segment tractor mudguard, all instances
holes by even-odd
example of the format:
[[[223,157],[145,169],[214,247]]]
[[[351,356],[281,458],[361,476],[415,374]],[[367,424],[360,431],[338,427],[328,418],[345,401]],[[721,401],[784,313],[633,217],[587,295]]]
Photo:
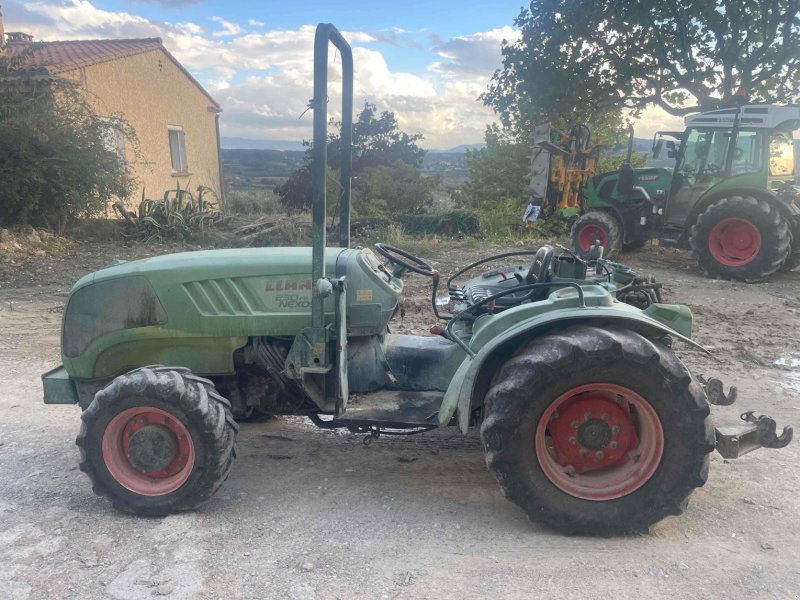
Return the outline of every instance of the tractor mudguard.
[[[478,353],[473,357],[467,356],[458,368],[444,396],[438,415],[439,427],[448,426],[457,410],[459,427],[463,433],[467,433],[471,411],[474,386],[483,366],[492,355],[506,345],[517,342],[522,338],[529,339],[541,330],[551,328],[555,323],[569,325],[602,321],[603,325],[618,324],[636,331],[647,337],[653,337],[668,334],[707,353],[706,349],[689,338],[691,323],[691,314],[688,308],[680,305],[657,304],[644,312],[624,304],[608,307],[565,308],[536,315],[514,324],[503,332],[492,336],[476,334],[470,342],[470,348]],[[500,321],[504,315],[498,315],[496,326],[501,326]]]

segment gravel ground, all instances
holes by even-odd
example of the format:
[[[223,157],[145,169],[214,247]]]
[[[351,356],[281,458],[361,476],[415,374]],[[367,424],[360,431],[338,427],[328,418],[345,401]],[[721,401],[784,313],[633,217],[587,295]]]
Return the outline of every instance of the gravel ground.
[[[479,437],[446,430],[400,439],[382,438],[366,447],[359,436],[318,430],[301,418],[276,419],[242,426],[238,462],[218,495],[197,511],[156,520],[117,514],[106,499],[93,495],[87,478],[77,469],[79,413],[76,407],[42,405],[40,374],[59,363],[60,310],[71,281],[115,257],[133,258],[164,250],[96,244],[68,244],[57,253],[26,257],[0,267],[0,477],[0,598],[368,598],[621,598],[691,597],[696,598],[798,598],[800,567],[799,443],[777,451],[761,451],[729,463],[714,454],[708,484],[695,492],[685,514],[660,522],[650,534],[606,539],[562,536],[529,523],[521,511],[502,497],[493,476],[485,469]],[[624,261],[665,281],[666,300],[687,303],[696,315],[696,340],[713,350],[712,358],[685,348],[678,351],[693,370],[739,385],[740,399],[736,406],[713,408],[717,423],[734,421],[745,408],[773,415],[780,424],[800,421],[800,272],[780,273],[765,283],[750,285],[704,279],[683,251],[647,248]],[[405,298],[405,320],[392,324],[395,330],[420,332],[430,325],[426,281],[412,277]],[[469,246],[441,244],[430,258],[443,273],[482,254]]]

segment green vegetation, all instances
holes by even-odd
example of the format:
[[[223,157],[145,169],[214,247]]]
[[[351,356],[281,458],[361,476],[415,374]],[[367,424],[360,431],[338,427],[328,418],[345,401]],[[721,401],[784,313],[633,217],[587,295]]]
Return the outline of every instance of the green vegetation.
[[[494,108],[505,127],[515,132],[527,132],[534,123],[565,117],[569,122],[590,122],[598,132],[599,119],[617,117],[622,109],[640,110],[654,104],[675,115],[732,105],[732,96],[740,85],[749,90],[751,101],[796,102],[800,96],[796,83],[800,69],[798,4],[796,0],[681,0],[677,2],[641,2],[637,0],[601,0],[588,6],[583,0],[533,0],[518,16],[514,25],[522,32],[518,41],[503,45],[503,66],[495,74],[483,100]]]
[[[126,198],[132,191],[134,184],[127,163],[121,159],[114,146],[119,137],[127,138],[130,147],[136,150],[136,135],[120,115],[110,119],[98,116],[75,86],[65,80],[35,78],[18,69],[27,56],[12,60],[0,55],[0,183],[0,225],[30,224],[62,230],[71,219],[93,215],[103,211],[113,199]]]
[[[401,131],[394,114],[390,112],[379,113],[373,104],[366,103],[353,125],[352,206],[355,216],[382,216],[407,213],[418,214],[424,212],[433,202],[441,181],[437,175],[425,176],[420,172],[426,152],[417,143],[422,140],[421,134],[409,134]],[[304,160],[275,191],[282,205],[290,214],[309,210],[311,205],[311,150],[309,147]],[[340,138],[338,133],[331,133],[328,142],[329,189],[336,189],[341,158]],[[331,202],[332,208],[335,215],[336,202]],[[330,194],[334,198],[339,194]]]
[[[181,189],[179,185],[175,190],[168,190],[160,200],[145,199],[143,191],[142,199],[136,212],[127,210],[123,204],[118,202],[113,205],[115,212],[125,220],[127,229],[126,236],[145,241],[172,239],[189,239],[196,233],[206,231],[222,221],[222,215],[218,209],[218,199],[211,189],[202,186],[198,189],[196,198],[187,190]],[[209,195],[213,196],[215,200],[208,200]]]
[[[257,189],[237,190],[229,190],[225,196],[225,214],[252,215],[260,215],[277,213],[283,211],[275,195],[271,190]]]
[[[266,195],[271,195],[273,190],[287,180],[295,168],[303,162],[306,153],[298,151],[260,150],[254,149],[222,149],[221,153],[226,189],[226,202],[232,193],[256,191],[262,192]]]
[[[487,127],[485,135],[486,147],[478,150],[466,150],[466,161],[469,171],[469,179],[452,195],[457,205],[485,212],[494,212],[508,205],[514,205],[520,223],[523,210],[527,203],[531,150],[529,144],[504,137],[498,127]]]

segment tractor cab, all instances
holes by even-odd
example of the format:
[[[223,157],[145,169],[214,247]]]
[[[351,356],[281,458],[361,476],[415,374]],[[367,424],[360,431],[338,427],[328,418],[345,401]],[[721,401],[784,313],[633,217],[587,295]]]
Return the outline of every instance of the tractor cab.
[[[634,134],[629,137],[628,159],[618,172],[597,175],[588,180],[585,192],[585,212],[573,226],[573,248],[584,255],[596,239],[605,247],[607,256],[636,247],[653,238],[665,243],[691,246],[701,268],[711,275],[748,281],[760,279],[785,265],[790,268],[800,264],[800,208],[796,200],[798,195],[794,132],[800,125],[800,105],[745,104],[740,106],[686,116],[684,132],[660,131],[654,137],[652,166],[636,169],[629,167]],[[668,169],[660,159],[664,145],[669,159],[675,159],[674,167]]]

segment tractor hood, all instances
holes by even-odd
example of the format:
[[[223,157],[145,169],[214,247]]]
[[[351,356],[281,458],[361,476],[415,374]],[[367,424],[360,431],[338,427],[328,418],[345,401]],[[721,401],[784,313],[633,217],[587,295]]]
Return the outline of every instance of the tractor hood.
[[[288,275],[307,274],[311,277],[311,259],[312,251],[310,247],[289,247],[285,248],[258,248],[214,250],[174,253],[133,261],[114,261],[105,267],[78,280],[72,289],[73,293],[80,288],[91,283],[133,275],[148,275],[159,276],[167,273],[171,279],[177,278],[184,282],[211,279],[260,275]],[[339,248],[328,248],[326,252],[326,270],[331,277],[335,274],[336,262],[343,249]]]
[[[210,374],[232,372],[232,352],[253,336],[292,336],[310,324],[312,289],[311,268],[312,248],[258,248],[189,252],[161,256],[137,261],[116,263],[82,278],[72,289],[64,313],[62,333],[62,358],[69,375],[81,378],[107,377],[134,366],[159,363],[185,366],[198,373]],[[387,273],[371,250],[328,248],[326,252],[326,276],[345,278],[351,335],[373,335],[384,330],[396,307],[403,283]],[[334,322],[334,295],[325,299],[326,322]]]

